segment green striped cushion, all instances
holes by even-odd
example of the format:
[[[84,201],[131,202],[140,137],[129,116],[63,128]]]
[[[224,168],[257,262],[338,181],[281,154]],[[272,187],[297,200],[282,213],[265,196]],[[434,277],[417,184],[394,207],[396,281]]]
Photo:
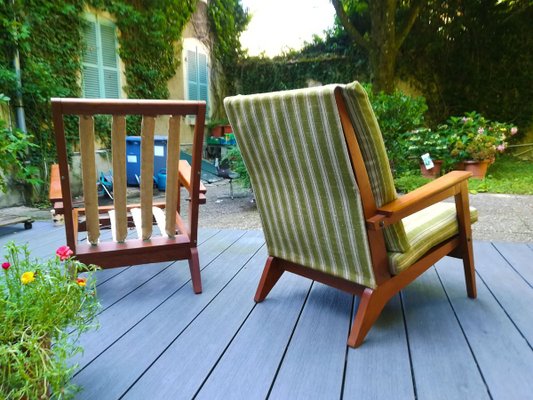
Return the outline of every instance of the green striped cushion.
[[[358,141],[370,181],[377,208],[396,199],[397,195],[382,135],[379,126],[365,90],[357,81],[343,87],[343,94],[351,121],[355,129]],[[401,221],[384,229],[386,246],[389,251],[403,252],[408,251],[410,247],[402,222]]]
[[[410,250],[406,252],[388,252],[389,262],[392,274],[397,274],[409,267],[419,259],[429,250],[434,246],[450,238],[458,233],[458,225],[456,213],[455,203],[442,203],[435,204],[407,217],[403,219],[404,226],[408,240],[411,246]],[[477,210],[471,207],[470,211],[472,223],[476,222],[478,218]]]
[[[296,263],[373,288],[375,284],[359,192],[351,166],[334,96],[335,84],[321,87],[281,92],[225,98],[224,104],[251,179],[263,225],[268,250],[270,255]]]

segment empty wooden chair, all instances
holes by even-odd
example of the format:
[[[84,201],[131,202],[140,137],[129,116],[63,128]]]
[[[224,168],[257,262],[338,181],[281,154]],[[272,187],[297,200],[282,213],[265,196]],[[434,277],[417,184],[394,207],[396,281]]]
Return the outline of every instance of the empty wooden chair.
[[[85,263],[93,263],[104,268],[183,259],[188,259],[194,290],[197,294],[202,291],[197,246],[198,206],[205,197],[200,191],[200,167],[206,106],[204,102],[150,100],[56,99],[52,99],[52,109],[58,157],[67,244],[74,252],[77,259]],[[95,115],[108,115],[112,117],[111,132],[114,200],[112,206],[99,206],[97,190],[97,170],[95,164],[95,126],[94,119]],[[126,187],[126,115],[142,115],[141,148],[140,204],[127,204]],[[67,114],[79,116],[79,132],[84,208],[73,208],[66,147],[64,118]],[[154,149],[154,138],[155,120],[156,116],[169,116],[168,126],[165,203],[153,203]],[[179,133],[180,119],[186,115],[192,115],[196,118],[192,151],[192,166],[179,158],[180,137]],[[179,185],[185,186],[189,190],[188,225],[179,214],[180,196]],[[111,239],[105,240],[100,229],[107,226],[111,229]],[[128,237],[128,227],[134,225],[137,230],[137,237]],[[87,230],[87,241],[78,241],[78,231]],[[154,222],[159,229],[153,229]]]
[[[348,346],[359,347],[388,300],[445,255],[461,258],[463,262],[468,296],[475,299],[476,292],[470,223],[478,218],[475,210],[469,208],[467,182],[470,172],[454,171],[402,197],[397,196],[380,130],[366,93],[358,82],[347,85],[330,85],[306,89],[226,98],[225,106],[250,176],[262,220],[269,256],[255,296],[257,302],[263,301],[284,271],[290,271],[362,297],[348,340]],[[455,199],[453,203],[442,203],[448,196]]]

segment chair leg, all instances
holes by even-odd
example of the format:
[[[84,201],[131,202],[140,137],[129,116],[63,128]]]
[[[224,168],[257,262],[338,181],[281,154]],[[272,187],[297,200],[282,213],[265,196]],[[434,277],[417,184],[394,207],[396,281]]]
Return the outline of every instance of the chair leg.
[[[472,241],[468,240],[465,247],[466,247],[465,251],[463,255],[463,262],[465,277],[466,286],[467,290],[468,297],[475,299],[477,296],[475,269],[473,257],[473,250]]]
[[[280,265],[279,259],[272,257],[268,257],[261,278],[254,298],[255,302],[262,302],[266,297],[282,275],[284,271]]]
[[[191,256],[188,261],[189,265],[193,288],[195,294],[200,294],[202,291],[202,286],[200,270],[200,266],[198,252],[197,248],[191,248]]]
[[[348,340],[348,346],[355,348],[359,347],[363,342],[368,332],[379,316],[390,297],[383,295],[383,292],[367,288],[365,289],[361,298],[352,328]]]
[[[234,195],[232,183],[232,179],[230,179],[230,197],[233,201],[234,198]]]
[[[473,254],[472,236],[470,214],[468,192],[467,182],[466,181],[461,184],[461,189],[458,194],[455,195],[455,199],[459,229],[460,245],[462,256],[468,297],[473,298],[477,297],[475,274],[475,270]]]

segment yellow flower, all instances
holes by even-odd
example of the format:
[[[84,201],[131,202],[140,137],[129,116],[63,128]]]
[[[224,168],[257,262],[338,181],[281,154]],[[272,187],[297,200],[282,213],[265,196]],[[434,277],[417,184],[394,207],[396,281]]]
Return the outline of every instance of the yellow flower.
[[[34,272],[30,271],[26,272],[24,272],[21,276],[21,281],[23,284],[27,284],[30,283],[35,280],[35,276]]]
[[[78,278],[76,281],[76,283],[81,287],[85,287],[86,285],[86,281],[88,281],[84,278]]]

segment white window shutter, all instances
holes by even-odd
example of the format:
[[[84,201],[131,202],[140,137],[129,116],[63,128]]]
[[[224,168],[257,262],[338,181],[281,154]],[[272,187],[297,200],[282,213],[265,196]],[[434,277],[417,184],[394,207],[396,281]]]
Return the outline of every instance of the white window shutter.
[[[83,55],[83,95],[87,98],[100,98],[100,80],[98,66],[98,51],[97,28],[96,23],[88,20],[84,30],[84,35],[85,47]]]

